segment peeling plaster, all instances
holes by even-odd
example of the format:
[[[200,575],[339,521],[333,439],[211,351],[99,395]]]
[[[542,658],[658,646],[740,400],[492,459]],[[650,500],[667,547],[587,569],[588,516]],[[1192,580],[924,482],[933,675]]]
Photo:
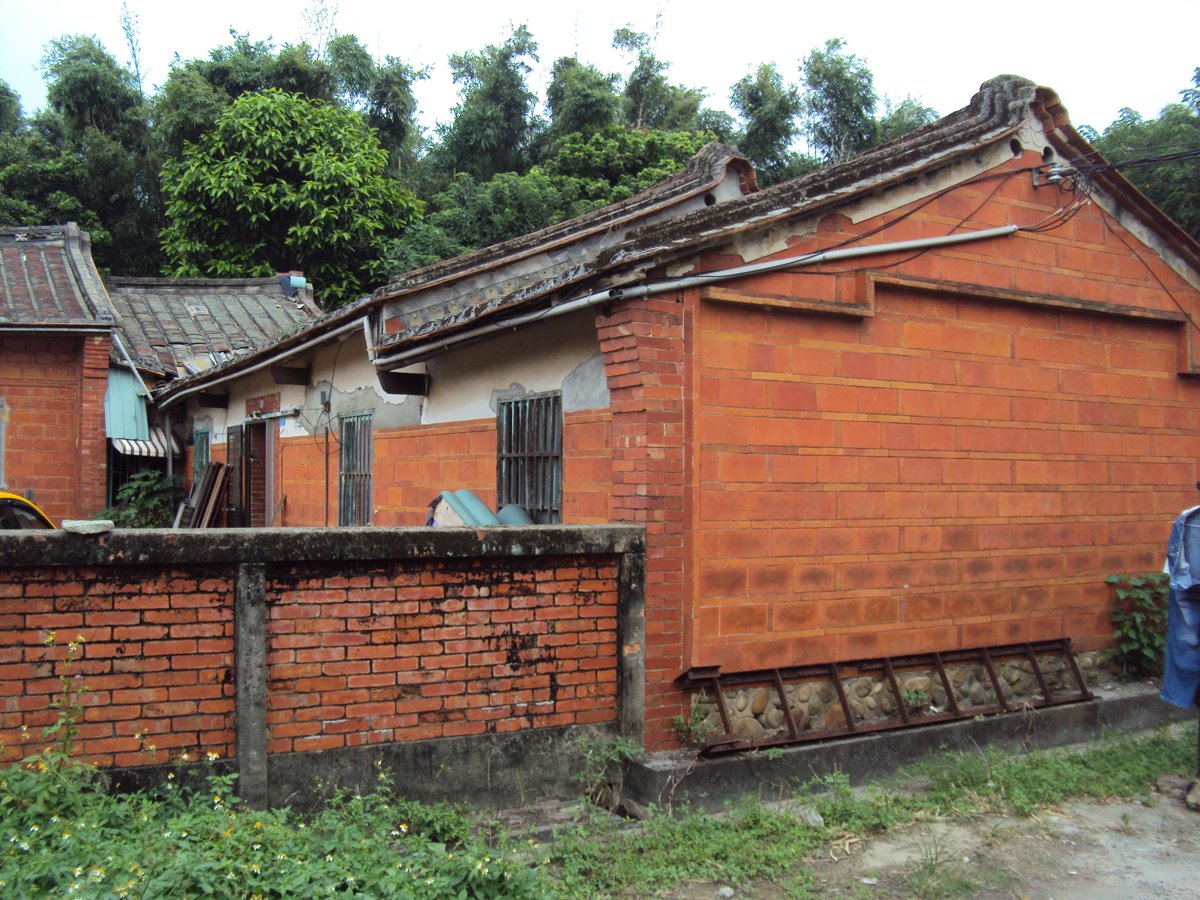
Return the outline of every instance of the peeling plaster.
[[[563,381],[562,386],[563,406],[564,412],[568,412],[591,409],[607,408],[609,404],[609,395],[603,355],[598,352],[595,356],[576,367]]]
[[[494,417],[496,398],[563,390],[564,410],[605,408],[610,401],[595,329],[595,310],[582,310],[576,313],[534,324],[514,333],[506,333],[481,343],[450,351],[428,362],[431,383],[430,394],[423,406],[422,423],[433,424]]]

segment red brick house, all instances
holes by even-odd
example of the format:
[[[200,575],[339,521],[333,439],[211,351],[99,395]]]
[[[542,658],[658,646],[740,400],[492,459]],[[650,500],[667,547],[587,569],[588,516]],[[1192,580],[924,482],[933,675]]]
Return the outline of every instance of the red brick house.
[[[111,503],[115,491],[130,473],[147,467],[165,472],[183,451],[170,426],[148,402],[148,388],[260,347],[316,317],[311,289],[293,290],[278,278],[197,280],[100,277],[91,256],[89,236],[73,224],[0,230],[0,487],[32,496],[56,523],[66,518],[87,518]]]
[[[165,387],[158,402],[210,428],[215,456],[257,446],[261,502],[287,524],[419,524],[438,491],[467,486],[492,505],[518,501],[543,521],[643,523],[647,530],[645,738],[652,748],[671,744],[670,722],[687,701],[674,679],[694,665],[738,670],[1069,636],[1081,650],[1106,645],[1111,632],[1107,574],[1155,568],[1171,517],[1192,500],[1200,442],[1200,344],[1195,340],[1200,299],[1200,248],[1103,161],[1075,131],[1054,91],[1003,76],[985,84],[967,108],[856,159],[759,192],[745,160],[719,145],[705,148],[686,173],[624,204],[395,279],[359,305],[336,312],[273,345]]]
[[[75,226],[9,229],[0,231],[0,486],[32,497],[53,520],[84,515],[105,506],[105,400],[114,317],[91,257],[89,237]]]

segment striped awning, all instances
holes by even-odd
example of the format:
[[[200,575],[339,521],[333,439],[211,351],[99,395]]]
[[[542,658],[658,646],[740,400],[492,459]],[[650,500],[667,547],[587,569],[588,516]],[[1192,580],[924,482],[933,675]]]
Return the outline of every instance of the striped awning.
[[[167,448],[170,447],[172,457],[181,455],[181,450],[177,440],[163,429],[158,427],[150,427],[148,440],[142,440],[123,438],[111,438],[112,445],[117,452],[131,456],[158,457],[162,458],[167,456]]]

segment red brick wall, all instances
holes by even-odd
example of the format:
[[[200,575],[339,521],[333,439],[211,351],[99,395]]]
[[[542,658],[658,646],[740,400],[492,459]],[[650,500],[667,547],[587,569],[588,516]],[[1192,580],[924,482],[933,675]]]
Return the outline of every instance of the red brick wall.
[[[342,577],[299,568],[267,589],[270,752],[290,752],[564,725],[612,722],[616,713],[616,562],[602,559],[541,559],[534,561],[453,562],[377,567]]]
[[[450,424],[374,430],[374,524],[382,526],[424,525],[428,515],[428,505],[441,491],[468,488],[494,509],[496,500],[496,439],[494,418]],[[610,414],[604,410],[565,413],[564,422],[564,522],[573,524],[610,522],[611,466]],[[330,436],[327,458],[323,434],[284,439],[279,454],[280,492],[287,495],[282,525],[326,525],[326,470],[328,466],[328,524],[337,524],[337,482],[338,468],[336,434]]]
[[[571,524],[612,522],[613,453],[611,412],[606,409],[564,413],[564,453],[563,521]]]
[[[243,432],[244,438],[244,477],[248,477],[248,525],[252,527],[264,527],[268,525],[272,495],[267,486],[268,465],[267,450],[267,429],[278,429],[275,420],[246,426]]]
[[[41,728],[56,719],[50,703],[60,691],[59,675],[71,644],[77,644],[75,670],[90,689],[82,697],[85,713],[78,732],[82,757],[101,765],[147,765],[184,752],[232,755],[234,747],[232,581],[227,570],[198,566],[181,569],[117,565],[100,568],[50,567],[0,569],[0,762],[9,763],[36,749]],[[22,739],[21,726],[26,726],[31,740]]]
[[[404,559],[383,563],[355,559],[349,546],[339,559],[303,564],[266,564],[268,721],[270,752],[292,752],[375,743],[616,721],[617,556],[598,555]],[[221,564],[177,566],[129,565],[120,561],[121,532],[110,537],[112,554],[105,566],[0,567],[0,762],[10,762],[36,749],[40,728],[55,719],[51,705],[69,643],[78,642],[78,670],[89,687],[79,736],[81,756],[102,765],[142,765],[167,758],[208,753],[234,755],[234,573],[238,556],[253,560],[256,550],[244,540],[208,555],[231,557]],[[222,535],[202,535],[195,540],[222,542]],[[193,536],[177,535],[174,544],[186,544]],[[22,725],[34,737],[22,741]]]
[[[1200,443],[1200,384],[1177,376],[1184,326],[1175,301],[1195,312],[1198,293],[1092,206],[1054,232],[999,239],[926,253],[916,258],[856,261],[880,273],[873,286],[866,276],[778,273],[727,284],[698,301],[696,454],[698,506],[692,664],[720,664],[731,670],[1065,636],[1081,647],[1100,647],[1111,640],[1110,594],[1105,575],[1158,568],[1171,518],[1194,501]],[[996,188],[996,181],[951,193],[870,242],[943,234],[967,215],[970,228],[1039,221],[1061,202],[1055,191],[1035,191],[1024,173]],[[789,298],[874,306],[873,315],[838,316],[785,308]],[[882,224],[831,218],[823,246]]]
[[[647,746],[655,749],[671,741],[670,721],[681,712],[682,699],[672,683],[682,670],[689,635],[685,627],[686,580],[691,535],[685,527],[685,510],[690,500],[691,467],[686,445],[690,412],[683,400],[690,390],[690,362],[685,351],[691,314],[685,311],[677,295],[667,295],[630,302],[596,320],[610,394],[612,445],[612,520],[644,524],[647,535],[646,584],[646,657],[645,738]]]
[[[10,409],[5,452],[5,475],[8,489],[20,492],[32,489],[37,503],[57,523],[66,518],[86,518],[105,506],[106,458],[104,403],[108,370],[108,336],[0,335],[0,390]]]

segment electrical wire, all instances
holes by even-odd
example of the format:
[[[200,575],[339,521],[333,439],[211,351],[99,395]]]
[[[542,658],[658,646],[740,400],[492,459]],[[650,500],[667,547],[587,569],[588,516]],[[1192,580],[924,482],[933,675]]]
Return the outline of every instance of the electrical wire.
[[[1108,232],[1118,239],[1126,248],[1141,264],[1163,291],[1167,295],[1193,328],[1200,332],[1200,327],[1192,313],[1188,311],[1175,295],[1133,245],[1113,226],[1118,224],[1100,204],[1096,204],[1102,215],[1102,219]]]

